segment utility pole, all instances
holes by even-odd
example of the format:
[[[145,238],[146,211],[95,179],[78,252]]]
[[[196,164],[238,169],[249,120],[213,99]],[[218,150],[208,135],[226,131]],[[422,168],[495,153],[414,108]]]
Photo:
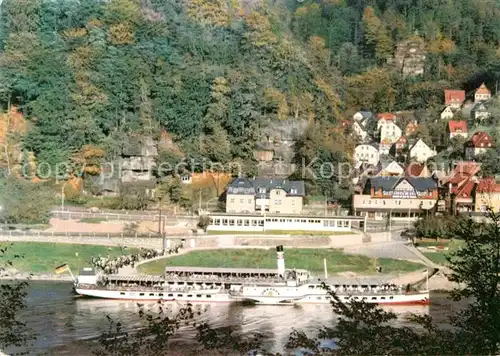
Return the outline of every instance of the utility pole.
[[[61,211],[64,212],[64,200],[65,198],[64,189],[67,183],[67,182],[66,180],[62,186],[61,191]]]
[[[158,227],[159,231],[159,234],[162,235],[162,199],[160,199],[159,212],[159,223]]]

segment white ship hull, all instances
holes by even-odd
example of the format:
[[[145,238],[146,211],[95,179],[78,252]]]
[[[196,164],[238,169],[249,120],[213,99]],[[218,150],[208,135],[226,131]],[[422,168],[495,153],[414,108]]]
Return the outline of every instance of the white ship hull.
[[[224,293],[214,290],[210,292],[204,291],[178,292],[145,291],[127,291],[113,290],[81,288],[76,287],[75,290],[78,295],[87,297],[108,299],[125,300],[150,301],[157,301],[161,300],[166,301],[193,302],[199,303],[202,302],[233,302],[228,293]]]
[[[322,286],[318,284],[311,284],[294,287],[286,286],[267,286],[259,285],[243,287],[237,294],[240,300],[257,304],[275,305],[314,304],[329,304],[332,298]],[[428,291],[422,291],[410,293],[405,293],[396,290],[392,291],[383,291],[351,292],[347,291],[341,292],[337,291],[337,295],[342,302],[348,303],[352,300],[385,305],[394,305],[429,304],[430,295]]]
[[[82,296],[107,299],[149,301],[156,301],[160,300],[167,301],[189,302],[198,303],[202,302],[215,303],[247,302],[260,305],[284,305],[317,304],[329,304],[332,298],[326,294],[311,294],[302,296],[298,295],[293,296],[289,295],[248,295],[232,296],[228,293],[214,291],[210,292],[204,291],[200,291],[171,293],[154,291],[149,292],[127,291],[95,289],[82,289],[76,288],[76,293]],[[419,292],[410,294],[396,294],[392,295],[388,294],[382,295],[378,294],[349,296],[345,295],[338,295],[341,301],[348,303],[352,300],[363,300],[368,303],[374,303],[384,305],[396,305],[429,304],[429,292]]]
[[[347,296],[338,296],[341,301],[348,304],[351,300],[356,300],[360,301],[362,297],[366,303],[371,303],[383,305],[414,305],[416,304],[425,305],[429,304],[429,292],[418,292],[420,293],[411,294],[395,295],[391,296],[369,295],[361,297]],[[262,305],[290,305],[313,304],[329,304],[331,300],[331,296],[310,295],[300,297],[278,296],[274,297],[250,296],[241,297],[241,300],[247,302]]]

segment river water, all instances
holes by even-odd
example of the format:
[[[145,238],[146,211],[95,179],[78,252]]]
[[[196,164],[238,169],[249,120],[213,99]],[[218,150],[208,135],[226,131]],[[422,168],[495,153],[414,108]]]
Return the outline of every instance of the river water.
[[[35,331],[37,339],[30,348],[30,354],[38,354],[42,352],[57,355],[90,355],[96,339],[107,327],[106,315],[122,322],[125,327],[130,330],[138,327],[137,314],[138,308],[136,302],[110,300],[75,298],[72,292],[70,283],[42,282],[31,282],[27,302],[28,306],[21,318]],[[320,326],[333,323],[334,318],[330,305],[278,306],[250,306],[223,304],[204,304],[196,307],[204,311],[198,319],[210,322],[213,327],[232,326],[242,333],[260,332],[266,335],[265,345],[269,350],[280,351],[293,327],[311,333],[317,331]],[[444,321],[451,310],[450,304],[443,295],[431,296],[432,306],[408,306],[386,307],[398,314],[398,324],[408,324],[406,318],[409,313],[424,314],[430,313],[440,321]],[[187,331],[179,333],[181,342],[192,338],[192,334]],[[174,312],[180,306],[172,304],[171,308]],[[183,334],[187,336],[182,340]]]

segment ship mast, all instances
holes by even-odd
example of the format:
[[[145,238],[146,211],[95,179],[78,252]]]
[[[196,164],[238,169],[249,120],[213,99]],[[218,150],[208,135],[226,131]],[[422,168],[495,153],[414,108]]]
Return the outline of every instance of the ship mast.
[[[276,245],[277,257],[277,265],[278,275],[282,277],[280,278],[285,278],[285,262],[284,257],[283,246],[281,245],[277,246]]]

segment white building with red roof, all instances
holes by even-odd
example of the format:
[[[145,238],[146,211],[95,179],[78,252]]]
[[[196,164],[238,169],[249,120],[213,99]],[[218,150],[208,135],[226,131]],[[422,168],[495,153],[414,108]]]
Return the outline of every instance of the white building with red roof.
[[[397,120],[397,116],[393,113],[380,113],[376,115],[377,121],[377,129],[380,130],[383,126],[392,124],[396,122]]]
[[[476,90],[474,98],[475,103],[488,100],[491,98],[491,94],[490,90],[486,87],[485,83],[482,83],[480,87]]]
[[[463,90],[444,90],[445,102],[445,106],[450,107],[455,110],[460,108],[464,102],[465,100],[465,91]]]
[[[475,159],[478,155],[484,154],[487,150],[495,147],[494,143],[491,137],[488,133],[480,131],[475,133],[471,138],[465,145],[465,157],[467,160],[471,160]]]
[[[468,137],[468,131],[467,124],[466,120],[454,121],[453,120],[448,122],[448,124],[449,136],[451,140],[454,137],[460,136],[466,138]]]

